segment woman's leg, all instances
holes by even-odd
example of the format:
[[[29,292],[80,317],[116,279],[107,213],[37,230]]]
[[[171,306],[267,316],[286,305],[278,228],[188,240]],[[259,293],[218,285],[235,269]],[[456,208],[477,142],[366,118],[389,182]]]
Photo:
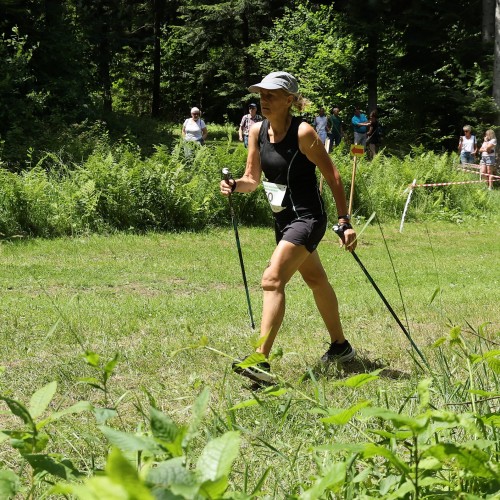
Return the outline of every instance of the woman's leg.
[[[262,353],[267,357],[270,352],[276,336],[282,323],[285,311],[285,287],[293,275],[310,255],[309,251],[303,246],[295,245],[287,241],[281,240],[272,255],[269,265],[264,272],[262,279],[263,297],[263,306],[260,335],[265,338],[264,343],[256,350]]]
[[[491,165],[487,165],[486,168],[486,173],[489,174],[488,177],[488,181],[489,189],[493,189],[493,176],[492,178],[493,172],[493,166]]]
[[[316,304],[331,338],[331,342],[343,343],[345,339],[339,315],[337,298],[332,286],[329,282],[326,273],[320,260],[318,252],[314,251],[302,264],[298,269],[307,285],[311,288]]]

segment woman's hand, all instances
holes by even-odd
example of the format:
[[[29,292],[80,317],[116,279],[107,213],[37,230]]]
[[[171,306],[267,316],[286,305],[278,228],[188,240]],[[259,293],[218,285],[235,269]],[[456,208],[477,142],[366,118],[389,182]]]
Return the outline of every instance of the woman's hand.
[[[229,181],[223,179],[220,183],[220,188],[221,194],[225,196],[229,196],[233,191],[233,186],[235,183],[234,179],[230,179]]]
[[[346,250],[351,252],[354,251],[357,245],[357,239],[356,232],[352,229],[346,229],[344,232],[344,237],[343,242],[342,242],[345,249]]]

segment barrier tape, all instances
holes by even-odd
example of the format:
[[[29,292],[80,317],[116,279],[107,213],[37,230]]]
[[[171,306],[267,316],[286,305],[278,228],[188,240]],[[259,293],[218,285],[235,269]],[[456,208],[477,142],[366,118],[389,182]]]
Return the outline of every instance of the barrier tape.
[[[478,174],[485,177],[490,177],[500,179],[500,176],[494,175],[492,174],[482,173],[478,171],[470,170],[466,168],[461,167],[457,167],[459,170],[470,173]]]
[[[484,180],[475,180],[473,181],[461,181],[455,182],[437,183],[415,184],[410,184],[407,186],[411,188],[420,187],[432,187],[439,186],[460,185],[467,184],[480,183],[484,183],[488,181]],[[493,177],[498,177],[498,179],[493,179],[493,182],[500,180],[500,177],[496,176]],[[487,174],[482,174],[485,175]]]
[[[481,180],[465,181],[434,183],[430,183],[416,184],[416,179],[414,179],[413,183],[408,185],[404,192],[410,191],[409,192],[406,203],[404,208],[400,225],[400,233],[403,232],[404,221],[413,191],[414,188],[419,187],[431,187],[444,186],[457,185],[487,183],[491,180],[491,182],[496,182],[500,181],[500,176],[496,175],[483,173],[474,170],[470,170],[466,167],[471,167],[478,169],[482,167],[471,164],[462,164],[463,166],[457,166],[457,168],[466,172],[478,174],[483,178]],[[494,178],[492,179],[484,179],[487,177]]]

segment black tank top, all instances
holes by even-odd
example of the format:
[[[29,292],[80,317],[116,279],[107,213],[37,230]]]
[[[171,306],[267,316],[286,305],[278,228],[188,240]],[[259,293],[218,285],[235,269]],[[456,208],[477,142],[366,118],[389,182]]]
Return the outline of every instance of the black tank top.
[[[263,120],[259,134],[259,142],[261,166],[267,180],[274,183],[286,185],[287,189],[282,204],[286,210],[273,214],[278,222],[290,221],[297,218],[307,218],[311,217],[318,218],[325,215],[324,204],[319,190],[315,171],[316,167],[299,149],[298,140],[298,128],[302,121],[301,117],[293,117],[290,126],[284,139],[278,143],[271,143],[268,136],[269,123],[267,119]]]

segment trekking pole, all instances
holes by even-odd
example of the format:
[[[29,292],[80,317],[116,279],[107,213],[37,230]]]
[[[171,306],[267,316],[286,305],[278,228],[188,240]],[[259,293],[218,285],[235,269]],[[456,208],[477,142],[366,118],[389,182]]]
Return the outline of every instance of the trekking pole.
[[[417,354],[418,354],[426,366],[429,367],[428,362],[423,354],[413,340],[411,336],[400,320],[387,300],[361,261],[357,255],[354,250],[350,252],[354,258],[361,268],[363,272],[368,279],[371,284],[376,291],[391,314],[407,338]],[[334,225],[333,228],[334,232],[344,241],[344,229],[338,225]]]
[[[251,326],[252,329],[255,329],[255,325],[253,317],[247,280],[244,265],[241,247],[239,237],[237,224],[237,220],[234,209],[232,201],[232,194],[229,194],[228,198],[229,202],[230,212],[235,235],[240,264],[244,286],[245,288],[247,303]],[[229,183],[229,180],[234,180],[228,168],[222,168],[222,176],[225,181]]]

